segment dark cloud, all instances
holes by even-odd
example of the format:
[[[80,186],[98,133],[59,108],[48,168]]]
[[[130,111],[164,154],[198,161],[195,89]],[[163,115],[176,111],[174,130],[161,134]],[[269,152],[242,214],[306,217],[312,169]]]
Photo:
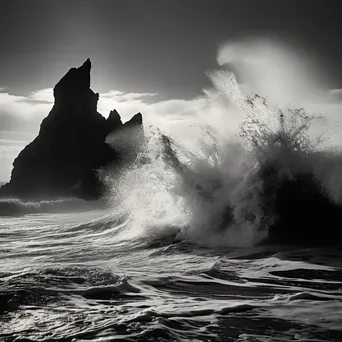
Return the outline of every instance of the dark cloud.
[[[340,18],[339,1],[287,1],[261,0],[257,1],[243,0],[236,1],[216,0],[174,0],[170,1],[150,0],[143,1],[127,0],[116,1],[106,0],[61,0],[57,1],[35,0],[26,1],[12,0],[2,3],[0,18],[1,37],[0,70],[2,81],[18,94],[27,94],[34,89],[51,88],[70,67],[79,65],[88,57],[92,58],[94,67],[93,88],[100,92],[110,89],[119,89],[130,93],[135,92],[158,93],[167,98],[191,98],[197,95],[201,89],[209,84],[204,72],[216,66],[216,49],[224,41],[253,36],[270,36],[291,42],[299,48],[307,50],[319,59],[322,67],[333,70],[335,87],[341,87],[342,69],[339,62],[342,58],[342,51],[339,43],[342,24]]]

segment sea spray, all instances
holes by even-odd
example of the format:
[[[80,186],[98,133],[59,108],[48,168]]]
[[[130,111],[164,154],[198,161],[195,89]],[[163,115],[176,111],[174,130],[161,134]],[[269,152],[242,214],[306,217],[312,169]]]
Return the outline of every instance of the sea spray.
[[[112,216],[115,220],[119,217],[125,217],[126,221],[125,229],[121,233],[118,238],[123,239],[138,239],[146,237],[154,237],[158,238],[164,235],[176,235],[182,225],[184,212],[182,204],[178,204],[179,199],[174,196],[171,189],[173,187],[175,175],[170,169],[166,169],[162,157],[162,152],[160,142],[160,133],[158,129],[151,127],[145,132],[145,141],[134,164],[127,165],[119,170],[106,170],[101,176],[103,181],[110,190],[107,197],[107,202]]]
[[[323,141],[319,135],[314,137],[310,131],[311,122],[324,119],[320,116],[308,115],[303,108],[296,109],[288,108],[280,109],[259,95],[249,96],[244,94],[232,73],[222,71],[211,74],[211,79],[220,97],[220,106],[224,98],[227,122],[220,121],[221,126],[228,122],[230,114],[240,117],[239,131],[226,133],[213,119],[212,125],[199,116],[197,125],[201,126],[204,133],[199,141],[190,149],[156,128],[145,129],[146,137],[145,145],[134,165],[123,171],[120,177],[105,176],[112,195],[108,197],[115,214],[128,213],[128,222],[126,233],[132,238],[143,236],[157,238],[165,235],[207,246],[240,246],[255,245],[270,238],[277,242],[299,242],[315,240],[319,237],[317,224],[322,225],[324,215],[330,216],[329,222],[341,217],[338,205],[341,197],[336,189],[337,172],[332,170],[340,170],[340,156],[329,153],[319,146]],[[335,226],[331,226],[327,238],[334,239],[338,233]],[[216,96],[209,101],[218,100]],[[329,171],[324,165],[330,165]],[[311,215],[312,208],[316,212]]]

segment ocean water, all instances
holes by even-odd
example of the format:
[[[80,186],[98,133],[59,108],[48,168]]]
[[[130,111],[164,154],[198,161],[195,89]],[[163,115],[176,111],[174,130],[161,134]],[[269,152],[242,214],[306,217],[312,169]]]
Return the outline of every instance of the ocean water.
[[[174,242],[172,236],[153,236],[130,239],[118,238],[125,224],[99,224],[109,210],[96,210],[76,213],[40,214],[31,214],[15,218],[5,218],[1,219],[0,238],[0,285],[0,341],[237,341],[341,341],[342,283],[342,255],[340,247],[318,248],[300,248],[296,246],[279,246],[232,248],[209,248],[182,241]]]
[[[243,113],[243,123],[238,127],[239,135],[229,134],[202,125],[201,140],[189,147],[156,128],[146,128],[146,141],[135,163],[120,170],[107,171],[100,174],[109,192],[102,201],[88,202],[77,199],[63,199],[41,202],[0,199],[0,341],[9,341],[285,341],[342,341],[342,259],[341,242],[330,213],[337,213],[341,205],[341,155],[317,146],[308,131],[311,122],[317,119],[299,110],[282,111],[268,106],[263,98],[243,96],[231,74],[220,74],[225,90],[221,93],[229,99],[228,112],[233,107]],[[324,211],[316,210],[324,202]],[[273,235],[277,242],[268,238]]]

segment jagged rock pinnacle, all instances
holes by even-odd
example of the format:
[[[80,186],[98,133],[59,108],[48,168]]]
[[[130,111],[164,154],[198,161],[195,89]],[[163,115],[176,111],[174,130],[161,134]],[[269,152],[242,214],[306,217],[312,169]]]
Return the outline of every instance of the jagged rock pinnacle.
[[[43,198],[60,196],[75,195],[75,189],[86,198],[98,196],[101,188],[97,174],[97,170],[111,163],[126,159],[116,150],[116,146],[111,147],[105,142],[108,134],[132,125],[141,126],[141,114],[124,125],[121,120],[119,113],[115,110],[111,112],[107,121],[97,110],[98,93],[94,93],[90,88],[90,78],[91,62],[89,58],[80,67],[70,69],[66,74],[56,85],[54,89],[55,103],[49,114],[42,122],[38,136],[28,145],[23,149],[13,163],[11,181],[0,189],[0,195],[13,195],[21,197],[39,197]],[[137,134],[134,128],[126,132],[129,140],[136,141]]]
[[[85,66],[89,67],[90,70],[91,66],[91,62],[90,58],[86,58],[88,59],[83,63],[83,66]]]
[[[63,78],[58,82],[54,88],[54,95],[56,100],[71,98],[77,96],[82,96],[84,92],[90,89],[90,80],[91,62],[89,58],[83,63],[83,65],[78,68],[71,68]]]

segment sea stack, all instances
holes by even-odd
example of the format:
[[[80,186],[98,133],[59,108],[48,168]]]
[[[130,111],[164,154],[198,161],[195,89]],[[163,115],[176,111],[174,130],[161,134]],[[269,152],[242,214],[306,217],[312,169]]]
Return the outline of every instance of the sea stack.
[[[38,136],[20,152],[14,162],[10,181],[0,189],[0,196],[10,196],[22,198],[51,198],[65,196],[76,196],[90,199],[99,197],[102,193],[101,183],[97,176],[98,170],[112,163],[121,163],[125,158],[116,147],[107,143],[106,139],[109,134],[119,134],[118,131],[126,130],[132,137],[133,142],[136,135],[141,136],[142,126],[142,116],[139,112],[127,123],[123,124],[118,111],[112,111],[107,120],[97,111],[98,93],[94,93],[90,88],[90,78],[91,62],[88,58],[81,67],[70,69],[64,77],[54,86],[54,106],[46,118],[42,121]]]

